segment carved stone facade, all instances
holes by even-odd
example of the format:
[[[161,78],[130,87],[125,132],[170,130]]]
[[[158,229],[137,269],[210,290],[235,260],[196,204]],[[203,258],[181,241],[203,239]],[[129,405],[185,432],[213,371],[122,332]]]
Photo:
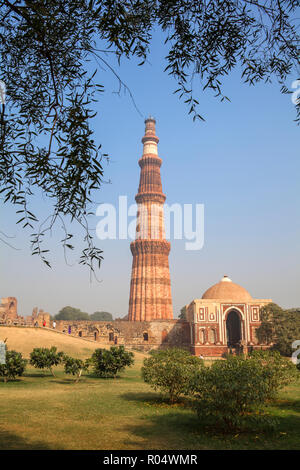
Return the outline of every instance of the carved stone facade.
[[[221,281],[213,286],[204,293],[201,299],[196,299],[186,306],[186,318],[190,325],[191,333],[191,350],[193,354],[205,357],[219,357],[230,350],[241,350],[245,353],[252,349],[264,347],[260,345],[256,336],[256,330],[260,325],[260,311],[261,307],[271,302],[271,299],[253,299],[249,293],[242,287],[234,283],[225,275]]]
[[[164,216],[163,206],[166,198],[162,191],[160,168],[162,161],[157,151],[158,138],[155,131],[155,121],[152,117],[145,120],[146,128],[142,142],[144,146],[143,155],[139,162],[141,169],[139,189],[135,199],[138,205],[136,233],[136,240],[130,246],[133,257],[130,290],[128,321],[145,321],[173,319],[171,288],[168,257],[170,250],[170,243],[165,239]]]

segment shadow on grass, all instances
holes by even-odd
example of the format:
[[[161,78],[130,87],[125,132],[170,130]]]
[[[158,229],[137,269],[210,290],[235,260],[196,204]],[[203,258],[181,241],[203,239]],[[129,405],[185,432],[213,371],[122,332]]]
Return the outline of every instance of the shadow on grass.
[[[149,413],[143,417],[143,425],[127,425],[126,431],[137,438],[137,442],[144,438],[145,448],[154,449],[219,449],[261,449],[274,450],[279,449],[300,450],[300,400],[276,401],[270,407],[266,407],[266,411],[270,418],[270,423],[263,417],[245,417],[240,431],[224,429],[215,422],[201,422],[193,408],[193,400],[184,399],[172,406],[167,399],[163,399],[158,393],[147,392],[145,393],[126,393],[121,396],[123,400],[144,404]]]
[[[12,384],[22,382],[22,379],[20,378],[16,378],[12,379],[12,378],[9,379],[5,382],[3,378],[0,378],[0,383],[7,385],[8,384]]]
[[[290,398],[287,400],[276,400],[273,405],[274,406],[279,409],[284,411],[284,410],[293,412],[300,413],[300,400],[297,400]]]
[[[53,377],[51,373],[48,373],[39,372],[35,373],[24,373],[23,377],[36,378],[46,378]]]
[[[255,428],[251,429],[250,424],[248,430],[232,432],[223,431],[215,427],[207,426],[199,421],[197,415],[190,410],[186,410],[180,413],[178,409],[169,409],[160,414],[150,415],[144,417],[142,424],[136,425],[127,425],[125,430],[131,437],[127,444],[142,443],[144,449],[205,450],[226,450],[230,449],[235,450],[260,450],[300,450],[300,417],[293,416],[279,417],[277,427],[273,430],[266,430]]]
[[[146,392],[138,393],[130,392],[121,395],[121,398],[127,401],[132,401],[142,403],[149,405],[171,407],[169,408],[174,409],[177,407],[183,407],[189,409],[193,408],[193,399],[186,397],[180,397],[177,401],[172,404],[169,399],[168,395],[164,395],[154,392]]]
[[[137,443],[144,449],[162,449],[179,450],[196,448],[200,450],[210,448],[204,443],[199,442],[197,436],[199,433],[199,422],[196,415],[190,410],[183,412],[179,412],[178,409],[171,407],[161,409],[162,414],[154,414],[143,417],[143,424],[127,425],[124,432],[131,437],[126,441],[126,445],[136,445]]]
[[[63,385],[81,384],[85,384],[88,382],[85,378],[81,378],[78,382],[76,382],[76,378],[62,378],[64,379],[58,378],[53,378],[52,382],[55,383]]]
[[[3,450],[51,450],[51,448],[45,443],[41,441],[37,441],[31,442],[17,435],[7,431],[0,430],[0,449]]]
[[[130,392],[121,395],[121,398],[127,401],[130,401],[144,403],[148,403],[156,404],[161,403],[170,404],[168,399],[157,393],[153,392],[146,392],[138,393]]]

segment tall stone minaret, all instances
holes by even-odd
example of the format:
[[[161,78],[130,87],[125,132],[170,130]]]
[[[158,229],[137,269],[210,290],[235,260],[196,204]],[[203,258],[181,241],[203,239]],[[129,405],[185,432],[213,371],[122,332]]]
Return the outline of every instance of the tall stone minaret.
[[[166,197],[162,191],[160,168],[162,161],[158,156],[157,147],[159,140],[155,132],[155,118],[149,117],[145,122],[146,128],[142,142],[144,146],[142,158],[138,162],[141,169],[139,189],[135,198],[138,206],[136,233],[136,239],[130,246],[133,257],[130,293],[128,321],[147,321],[173,318],[170,278],[168,256],[170,249],[170,243],[165,239],[164,216],[163,207]]]

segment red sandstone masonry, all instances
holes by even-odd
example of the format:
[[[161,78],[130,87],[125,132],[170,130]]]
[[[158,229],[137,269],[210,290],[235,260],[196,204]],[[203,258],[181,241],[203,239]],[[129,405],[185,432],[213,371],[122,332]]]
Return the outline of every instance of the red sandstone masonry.
[[[143,157],[138,161],[141,169],[139,189],[135,199],[138,205],[138,217],[136,235],[136,240],[130,246],[133,257],[128,316],[128,321],[145,321],[173,319],[170,276],[168,258],[171,244],[165,240],[165,236],[163,212],[163,205],[166,198],[162,191],[160,168],[162,161],[157,154],[157,144],[159,140],[155,132],[155,121],[152,117],[145,121],[146,126],[145,135],[142,139],[144,146]]]
[[[82,337],[84,339],[89,339],[107,345],[112,345],[116,344],[146,351],[157,348],[174,347],[182,347],[190,350],[191,339],[190,336],[190,326],[188,322],[180,320],[170,320],[138,321],[140,322],[121,320],[96,322],[92,321],[65,321],[61,320],[57,321],[56,330],[61,332],[68,333],[72,336]]]

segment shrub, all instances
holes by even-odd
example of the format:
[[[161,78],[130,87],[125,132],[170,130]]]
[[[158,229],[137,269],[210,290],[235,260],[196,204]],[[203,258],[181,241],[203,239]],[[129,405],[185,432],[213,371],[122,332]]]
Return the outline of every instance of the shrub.
[[[48,369],[54,377],[55,375],[53,371],[53,367],[56,366],[62,362],[64,356],[64,352],[57,352],[57,347],[51,347],[50,349],[46,348],[34,348],[30,355],[30,364],[39,369]]]
[[[64,370],[66,374],[70,374],[77,377],[76,378],[75,382],[76,384],[79,380],[83,371],[88,370],[89,366],[89,362],[85,360],[85,362],[80,359],[76,359],[66,355],[65,354],[63,359],[64,365]]]
[[[9,351],[6,351],[6,364],[0,364],[0,374],[3,378],[4,382],[6,382],[11,379],[15,379],[18,376],[22,376],[25,370],[27,362],[26,360],[22,358],[22,354],[13,350]]]
[[[241,356],[230,356],[224,361],[216,361],[209,367],[201,369],[194,383],[194,389],[196,396],[196,408],[199,418],[203,423],[212,424],[223,430],[234,431],[241,429],[244,425],[254,421],[257,425],[263,423],[270,425],[276,424],[263,411],[263,407],[270,399],[275,397],[279,389],[295,379],[295,366],[291,363],[291,368],[284,358],[279,357],[275,354],[266,352],[260,352],[248,358]]]
[[[113,346],[109,349],[96,349],[93,354],[89,362],[93,367],[93,371],[97,376],[102,377],[115,377],[118,373],[123,371],[127,367],[133,365],[134,361],[134,354],[125,350],[124,346]]]
[[[182,394],[187,394],[191,392],[191,380],[193,377],[204,365],[202,360],[192,355],[188,352],[182,349],[174,348],[170,348],[168,349],[150,351],[150,357],[145,359],[142,369],[142,376],[145,382],[151,385],[155,390],[159,390],[163,393],[167,393],[171,403],[177,401]]]
[[[298,379],[297,369],[290,359],[282,356],[279,352],[274,350],[270,351],[257,350],[252,352],[249,358],[256,361],[261,367],[262,378],[266,381],[268,389],[267,394],[267,399],[274,399],[279,390],[290,383]]]

